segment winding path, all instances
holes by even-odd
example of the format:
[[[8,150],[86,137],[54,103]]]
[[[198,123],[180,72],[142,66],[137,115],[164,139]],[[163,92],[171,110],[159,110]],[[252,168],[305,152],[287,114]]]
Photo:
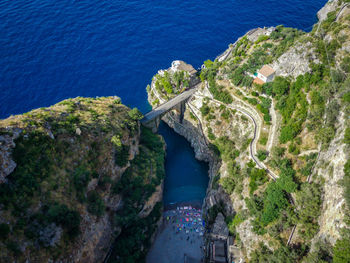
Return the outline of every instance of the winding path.
[[[254,126],[254,129],[253,138],[250,144],[249,149],[250,155],[253,160],[257,165],[260,168],[266,170],[266,171],[271,179],[275,180],[279,177],[271,171],[261,162],[255,157],[256,151],[256,147],[258,136],[259,138],[258,133],[260,133],[260,127],[258,123],[250,113],[244,109],[235,105],[230,104],[226,104],[217,100],[213,98],[209,98],[209,97],[197,94],[192,95],[195,96],[205,98],[207,98],[216,103],[216,104],[223,105],[231,109],[236,110],[240,112],[249,118],[252,122]]]

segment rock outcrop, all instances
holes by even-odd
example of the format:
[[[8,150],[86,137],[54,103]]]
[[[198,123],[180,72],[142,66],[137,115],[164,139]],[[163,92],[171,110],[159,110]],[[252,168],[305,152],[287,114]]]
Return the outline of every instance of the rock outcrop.
[[[131,110],[120,103],[120,99],[115,97],[93,99],[79,98],[66,100],[46,109],[38,109],[25,114],[14,116],[0,121],[0,185],[2,195],[0,199],[0,227],[9,228],[6,238],[0,237],[0,262],[13,262],[18,260],[22,262],[102,262],[109,253],[112,244],[125,227],[125,218],[130,215],[121,213],[127,207],[129,213],[134,213],[132,220],[141,220],[149,216],[162,199],[164,169],[163,165],[164,151],[164,143],[160,138],[148,131],[148,135],[142,134],[136,110]],[[152,239],[160,214],[157,210],[156,216],[151,216],[155,222],[150,227],[146,240]],[[134,187],[132,191],[142,191],[137,200],[124,193],[125,187]],[[140,143],[140,136],[146,137],[158,145],[151,146]],[[140,168],[141,158],[153,164],[154,168]],[[136,183],[136,177],[143,180]],[[18,229],[18,219],[22,222]],[[156,209],[161,209],[159,204]]]
[[[312,43],[308,42],[309,43],[298,44],[289,49],[289,50],[280,56],[272,65],[275,70],[277,76],[282,76],[284,77],[291,76],[295,78],[300,75],[311,72],[310,61],[314,63],[319,64],[320,62],[317,58],[315,52],[312,50],[314,49]]]
[[[317,13],[317,16],[320,22],[324,21],[327,17],[328,13],[336,10],[336,9],[339,5],[340,1],[338,0],[330,0],[332,1],[328,1],[325,6],[320,9]]]
[[[1,135],[0,136],[0,184],[6,182],[6,177],[13,172],[16,167],[16,163],[14,161],[11,156],[11,152],[12,150],[15,146],[14,140],[17,139],[21,132],[21,129],[14,129],[13,132]]]

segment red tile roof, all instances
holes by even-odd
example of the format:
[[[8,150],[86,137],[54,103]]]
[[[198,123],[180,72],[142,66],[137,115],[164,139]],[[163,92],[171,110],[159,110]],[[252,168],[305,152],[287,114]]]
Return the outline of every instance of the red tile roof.
[[[274,74],[275,70],[271,67],[267,65],[264,65],[259,71],[260,74],[266,77],[270,76],[270,75]]]
[[[259,85],[263,85],[265,82],[257,77],[256,77],[253,82],[254,83]]]

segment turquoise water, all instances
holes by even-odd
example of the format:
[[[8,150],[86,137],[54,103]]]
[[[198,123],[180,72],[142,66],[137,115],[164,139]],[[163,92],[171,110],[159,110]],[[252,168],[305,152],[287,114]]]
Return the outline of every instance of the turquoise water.
[[[166,172],[166,176],[164,184],[164,204],[171,204],[180,202],[197,201],[202,202],[205,195],[209,179],[208,174],[208,164],[206,163],[195,160],[193,150],[188,142],[181,136],[177,134],[165,124],[161,123],[159,131],[166,139],[167,145]]]
[[[287,0],[283,1],[271,0],[221,0],[183,1],[177,0],[159,1],[121,0],[81,0],[77,1],[65,0],[24,0],[6,1],[2,0],[0,7],[0,118],[25,112],[35,108],[48,106],[70,97],[83,96],[120,96],[127,105],[140,108],[144,112],[150,109],[146,97],[146,85],[150,83],[153,75],[160,69],[168,68],[173,60],[180,59],[192,64],[197,68],[207,59],[212,59],[225,50],[228,45],[252,28],[282,24],[309,30],[316,21],[316,12],[325,4],[326,0]],[[164,126],[161,130],[169,147],[166,166],[165,203],[203,199],[208,180],[206,164],[197,161],[189,144]]]

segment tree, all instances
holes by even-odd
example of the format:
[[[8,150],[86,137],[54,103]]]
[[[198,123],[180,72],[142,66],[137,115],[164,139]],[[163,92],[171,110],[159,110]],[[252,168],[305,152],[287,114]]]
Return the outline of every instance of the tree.
[[[347,73],[349,73],[350,71],[350,56],[346,56],[348,57],[345,57],[340,66],[341,66],[341,69]]]
[[[350,144],[350,127],[346,128],[344,136],[344,143],[348,144],[349,146]]]
[[[50,222],[54,222],[58,225],[60,225],[65,229],[66,229],[68,234],[70,238],[74,238],[76,236],[80,233],[80,222],[81,218],[79,213],[77,211],[69,209],[66,205],[64,205],[56,203],[50,207],[47,213],[47,217],[49,221]]]
[[[232,194],[235,188],[235,181],[229,176],[225,177],[224,177],[220,179],[220,183],[225,191],[226,193],[231,194]]]
[[[296,136],[297,136],[298,132],[297,127],[293,124],[291,125],[287,125],[282,127],[279,139],[281,143],[285,143],[291,140]]]
[[[344,175],[345,175],[341,183],[343,183],[342,184],[344,191],[344,197],[349,208],[350,206],[350,160],[346,160],[348,161],[345,163],[343,171],[344,171]]]
[[[268,186],[265,192],[264,197],[264,208],[261,220],[264,225],[268,224],[274,220],[279,217],[279,212],[288,205],[288,202],[285,196],[285,195],[280,187],[277,183],[271,182]]]
[[[258,150],[257,152],[257,156],[260,161],[262,161],[266,160],[267,156],[268,156],[268,152],[263,150]]]
[[[275,158],[279,158],[283,157],[286,149],[282,147],[274,146],[272,149],[272,157]]]
[[[250,179],[249,186],[249,190],[250,194],[254,194],[253,193],[258,187],[259,186],[263,184],[268,180],[267,177],[267,172],[263,169],[252,168],[249,175]]]
[[[117,136],[118,135],[114,135],[111,139],[111,141],[116,148],[119,149],[121,146],[122,148],[122,143],[119,135]]]
[[[350,103],[350,91],[346,93],[345,93],[342,98],[342,101],[345,103]]]
[[[276,182],[280,187],[282,189],[289,193],[291,193],[295,191],[297,187],[297,185],[294,181],[292,176],[281,173],[280,177],[278,178]]]
[[[349,263],[350,261],[350,240],[346,238],[342,239],[339,239],[337,240],[333,250],[333,262],[336,263]]]
[[[128,112],[129,117],[130,117],[134,120],[138,120],[142,119],[143,115],[142,114],[137,108],[134,108]]]
[[[289,89],[289,84],[290,84],[288,80],[287,79],[280,76],[277,76],[273,82],[272,86],[272,90],[275,95],[280,96],[286,94],[288,94],[287,93]]]
[[[164,89],[168,94],[172,94],[173,93],[173,89],[171,83],[168,81],[163,81],[163,85]]]
[[[300,190],[296,192],[296,205],[298,208],[298,216],[301,229],[299,231],[305,239],[310,240],[317,232],[319,228],[317,220],[321,212],[321,193],[320,186],[315,183],[311,184],[307,183],[303,183]]]
[[[88,203],[88,211],[92,214],[97,216],[101,216],[104,214],[105,210],[105,206],[104,202],[98,193],[99,192],[93,191],[92,191],[88,193],[88,199],[87,197]]]
[[[208,115],[210,111],[210,107],[206,104],[204,104],[200,109],[201,114],[204,116]]]

